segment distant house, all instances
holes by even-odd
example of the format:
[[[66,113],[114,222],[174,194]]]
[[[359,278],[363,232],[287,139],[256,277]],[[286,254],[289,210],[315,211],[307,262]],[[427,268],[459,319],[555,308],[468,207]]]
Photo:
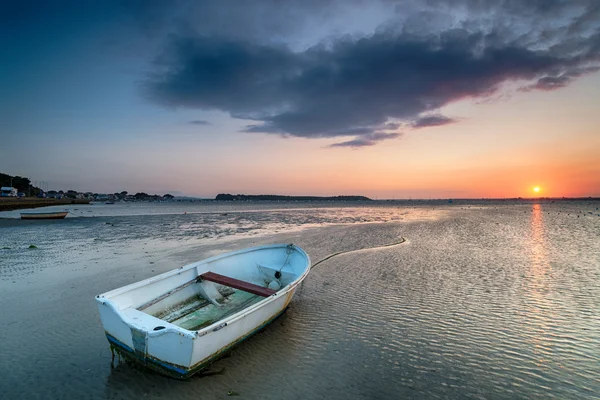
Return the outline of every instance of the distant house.
[[[17,197],[17,193],[18,193],[17,189],[12,187],[1,187],[0,190],[0,197]]]

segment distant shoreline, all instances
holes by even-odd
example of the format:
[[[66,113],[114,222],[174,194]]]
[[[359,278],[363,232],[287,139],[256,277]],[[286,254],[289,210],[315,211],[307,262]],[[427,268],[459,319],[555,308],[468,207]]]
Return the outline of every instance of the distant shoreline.
[[[351,195],[329,196],[325,197],[317,196],[297,196],[275,195],[252,195],[238,194],[234,195],[230,194],[218,194],[215,199],[217,201],[371,201],[373,200],[365,196]]]
[[[25,197],[20,198],[10,197],[0,197],[0,211],[12,211],[22,209],[35,208],[58,205],[85,204],[89,204],[89,200],[85,199],[71,199],[69,198],[63,199],[41,198]]]
[[[441,202],[455,203],[466,202],[525,202],[558,202],[581,201],[600,201],[600,197],[527,197],[493,198],[467,198],[451,197],[431,198],[427,199],[421,198],[414,198],[374,199],[364,196],[355,195],[323,196],[301,196],[271,195],[219,194],[213,199],[202,199],[200,200],[227,201],[348,201],[352,202],[356,201],[379,202],[407,202],[411,203],[418,202],[430,202],[434,203]]]

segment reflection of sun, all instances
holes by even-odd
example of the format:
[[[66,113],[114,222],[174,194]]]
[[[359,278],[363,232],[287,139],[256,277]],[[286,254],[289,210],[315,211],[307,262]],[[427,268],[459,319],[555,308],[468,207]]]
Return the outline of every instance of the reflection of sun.
[[[541,192],[540,191],[540,187],[538,186],[537,186],[533,188],[533,191],[537,193]]]

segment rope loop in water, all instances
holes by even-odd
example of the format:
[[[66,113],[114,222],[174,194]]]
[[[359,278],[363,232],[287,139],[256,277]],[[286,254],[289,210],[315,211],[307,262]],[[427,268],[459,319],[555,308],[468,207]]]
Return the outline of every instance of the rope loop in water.
[[[391,243],[377,246],[358,249],[343,251],[338,252],[331,254],[320,260],[312,265],[311,269],[315,267],[319,264],[332,258],[339,255],[354,252],[366,250],[370,250],[374,249],[383,248],[394,246],[404,243],[407,240],[403,237],[400,237],[398,241]]]

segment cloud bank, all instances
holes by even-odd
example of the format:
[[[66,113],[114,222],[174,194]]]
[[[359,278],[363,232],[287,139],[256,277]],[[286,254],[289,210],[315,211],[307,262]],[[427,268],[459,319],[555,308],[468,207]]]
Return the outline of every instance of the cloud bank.
[[[264,0],[241,4],[220,0],[159,2],[126,1],[105,2],[98,6],[102,18],[93,16],[80,2],[62,1],[63,7],[46,6],[68,21],[77,21],[86,16],[86,25],[119,18],[139,27],[140,36],[162,45],[162,53],[147,55],[153,62],[142,84],[144,96],[157,104],[168,107],[223,111],[236,118],[252,121],[242,130],[292,137],[319,138],[355,138],[337,143],[336,147],[363,147],[400,136],[401,131],[436,127],[457,122],[452,117],[439,114],[441,108],[457,100],[473,98],[481,101],[500,94],[504,83],[517,82],[523,91],[544,91],[561,89],[585,74],[597,72],[600,65],[600,0],[373,0],[312,0],[283,2]],[[32,24],[49,13],[44,9],[34,16],[36,7],[20,8],[16,5],[5,12],[6,21],[28,19]],[[79,25],[60,23],[63,30]],[[155,51],[158,44],[139,48]],[[202,125],[204,120],[191,123]]]

